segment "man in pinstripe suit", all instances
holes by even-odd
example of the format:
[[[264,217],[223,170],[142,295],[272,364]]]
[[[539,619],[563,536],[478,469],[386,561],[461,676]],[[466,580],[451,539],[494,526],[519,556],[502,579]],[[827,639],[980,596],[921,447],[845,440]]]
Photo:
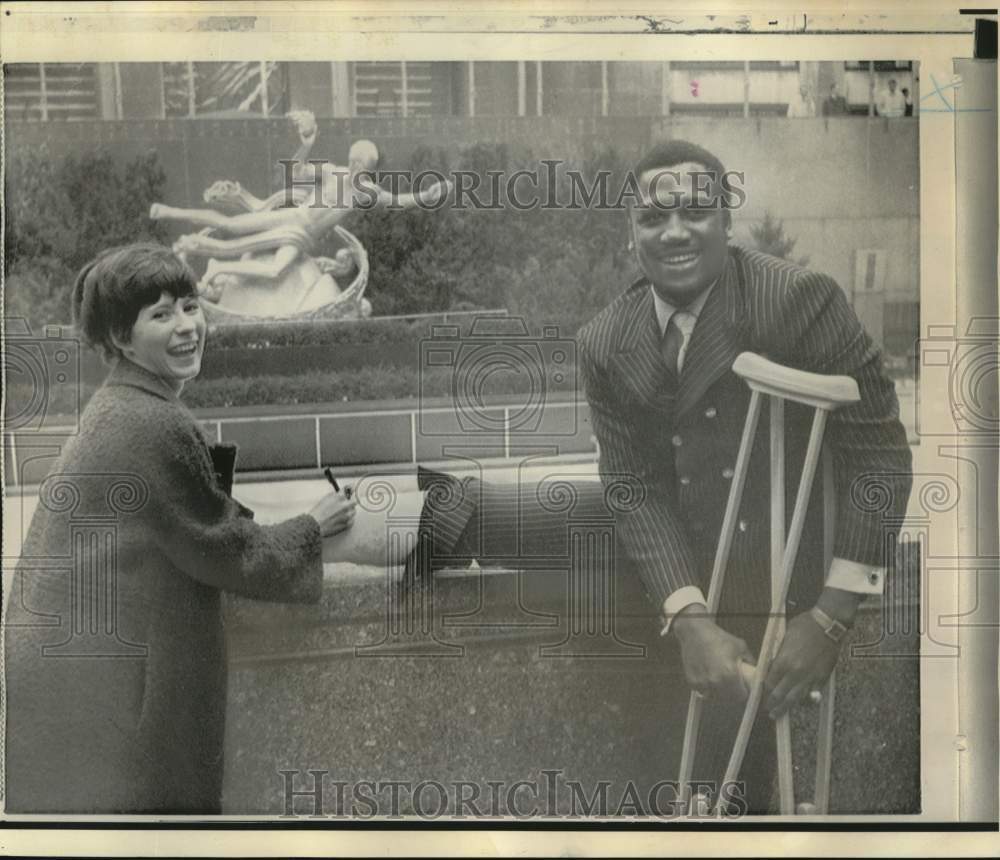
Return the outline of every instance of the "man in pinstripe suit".
[[[768,676],[766,707],[776,717],[825,681],[835,664],[842,638],[865,594],[881,593],[886,564],[884,516],[904,513],[910,484],[911,459],[892,382],[882,372],[880,355],[834,280],[773,257],[733,246],[721,163],[712,153],[682,140],[656,146],[635,168],[641,199],[629,210],[632,240],[644,276],[583,329],[578,338],[581,371],[600,448],[602,476],[633,475],[645,489],[645,502],[617,519],[622,551],[635,567],[663,620],[663,632],[675,642],[688,684],[718,701],[734,703],[746,698],[738,661],[754,661],[766,621],[770,597],[767,427],[758,431],[717,623],[706,616],[705,595],[749,397],[748,387],[730,370],[735,357],[745,349],[804,370],[855,377],[862,401],[833,414],[826,432],[837,474],[838,517],[832,566],[821,569],[821,508],[814,497],[793,581],[786,638]],[[767,810],[773,775],[773,730],[761,719],[742,773],[751,812]],[[705,729],[695,775],[719,777],[727,759],[740,709],[734,706]],[[788,404],[788,475],[798,478],[810,411]],[[871,510],[858,503],[866,476],[888,486],[890,510]]]

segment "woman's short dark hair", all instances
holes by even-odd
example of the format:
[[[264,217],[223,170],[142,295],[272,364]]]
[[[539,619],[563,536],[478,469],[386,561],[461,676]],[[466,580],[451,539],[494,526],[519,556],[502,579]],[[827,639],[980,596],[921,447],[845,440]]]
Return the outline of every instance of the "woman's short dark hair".
[[[121,355],[111,336],[122,342],[129,342],[132,329],[142,309],[157,302],[164,292],[176,299],[197,294],[197,281],[191,269],[168,248],[154,243],[137,243],[106,250],[84,266],[77,276],[72,293],[72,311],[74,325],[85,342],[110,360]]]

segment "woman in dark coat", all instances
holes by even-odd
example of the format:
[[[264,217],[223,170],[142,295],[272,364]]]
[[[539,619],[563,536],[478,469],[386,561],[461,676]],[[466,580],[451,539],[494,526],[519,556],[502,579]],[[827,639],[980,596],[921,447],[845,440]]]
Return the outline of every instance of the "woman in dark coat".
[[[191,271],[167,250],[155,245],[135,245],[106,252],[82,270],[73,290],[74,318],[83,339],[115,360],[109,377],[82,413],[79,434],[70,441],[43,484],[11,589],[5,629],[6,711],[6,809],[16,813],[216,813],[220,811],[226,676],[220,597],[222,590],[266,601],[317,602],[322,582],[321,540],[351,526],[355,504],[340,494],[327,495],[311,512],[272,526],[256,525],[252,513],[229,496],[236,450],[207,444],[193,416],[177,399],[184,382],[199,373],[206,329]]]

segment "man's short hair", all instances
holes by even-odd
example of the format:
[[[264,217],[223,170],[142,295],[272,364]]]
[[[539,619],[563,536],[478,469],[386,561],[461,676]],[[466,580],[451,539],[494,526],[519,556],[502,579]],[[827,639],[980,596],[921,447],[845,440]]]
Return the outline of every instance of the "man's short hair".
[[[636,179],[649,170],[670,168],[682,163],[691,162],[703,165],[707,170],[716,174],[716,181],[720,181],[725,169],[718,157],[701,146],[684,140],[674,139],[657,144],[642,157],[634,168]]]
[[[713,174],[713,183],[718,189],[722,189],[722,178],[726,172],[725,167],[717,156],[699,145],[680,139],[674,139],[658,143],[637,162],[634,168],[634,176],[637,181],[645,173],[651,170],[665,170],[683,163],[694,163],[702,165],[708,173]],[[731,214],[727,194],[720,193],[721,205],[727,227],[731,221]]]

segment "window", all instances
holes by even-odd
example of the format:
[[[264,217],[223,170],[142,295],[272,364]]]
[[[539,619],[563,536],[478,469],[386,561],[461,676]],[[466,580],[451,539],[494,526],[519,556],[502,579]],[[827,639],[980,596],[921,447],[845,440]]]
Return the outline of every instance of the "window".
[[[474,98],[475,112],[477,116],[518,116],[518,67],[516,62],[484,61],[475,61],[474,66],[474,81],[475,93]]]
[[[41,64],[10,64],[4,66],[4,106],[6,119],[26,121],[69,120],[88,120],[101,118],[96,64],[45,63]]]
[[[602,66],[600,62],[562,62],[543,62],[542,67],[542,76],[543,114],[559,116],[600,116],[602,112],[603,87],[602,82]]]
[[[848,61],[844,63],[845,70],[854,71],[868,71],[869,67],[869,62],[873,64],[875,72],[884,72],[902,70],[912,70],[912,61],[904,61],[890,60],[892,61],[878,60],[870,61],[865,60],[863,61]]]
[[[744,71],[744,61],[696,61],[674,60],[670,62],[672,68],[705,71]],[[749,66],[751,71],[770,70],[797,70],[799,66],[799,61],[750,61]]]
[[[454,112],[456,68],[463,64],[446,62],[356,62],[352,64],[355,116],[408,117],[450,115]]]
[[[163,104],[165,117],[222,116],[237,114],[265,116],[283,114],[288,108],[287,70],[284,63],[258,61],[243,62],[182,62],[164,63],[162,67]]]

